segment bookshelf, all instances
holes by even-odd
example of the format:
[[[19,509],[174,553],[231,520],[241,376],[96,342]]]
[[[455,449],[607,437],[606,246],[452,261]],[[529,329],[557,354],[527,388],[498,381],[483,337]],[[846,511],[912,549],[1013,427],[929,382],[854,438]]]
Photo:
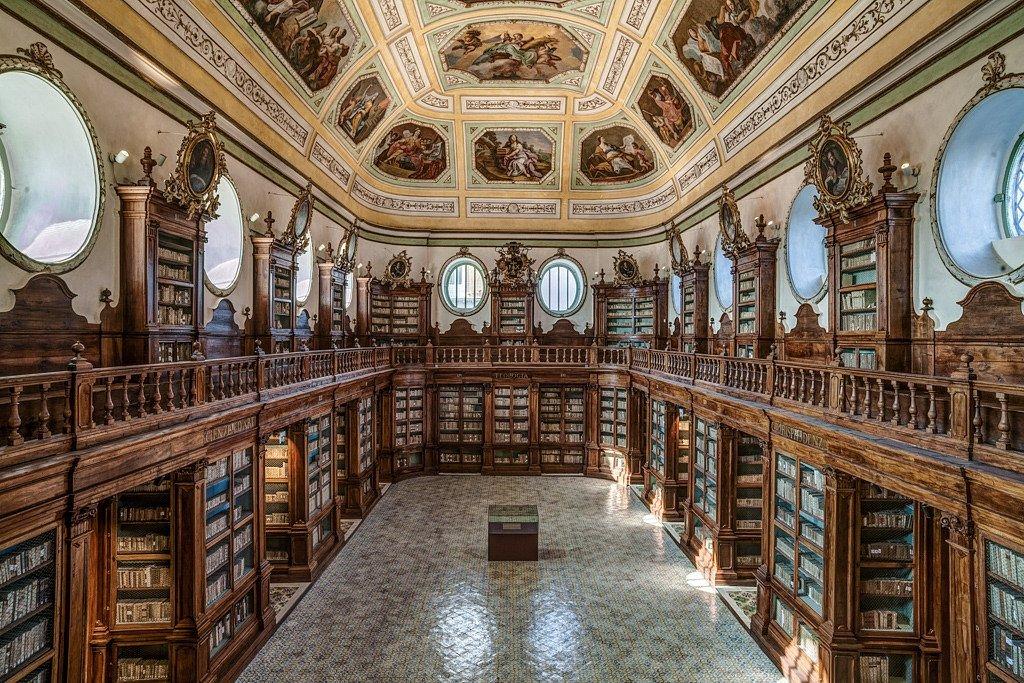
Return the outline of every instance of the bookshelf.
[[[668,280],[659,279],[656,272],[652,280],[637,279],[631,282],[607,283],[603,278],[592,286],[594,294],[594,318],[598,345],[664,349],[668,336]]]
[[[332,469],[333,451],[332,424],[331,413],[306,419],[306,464],[308,516],[311,521],[332,503]]]
[[[886,192],[884,188],[866,203],[849,209],[844,217],[838,212],[820,216],[816,221],[826,229],[829,290],[839,294],[830,298],[829,332],[845,366],[901,372],[910,370],[910,342],[913,310],[912,263],[913,208],[918,198],[916,193]]]
[[[121,204],[121,284],[123,316],[122,362],[126,364],[188,361],[204,328],[204,280],[205,224],[208,216],[202,212],[189,219],[187,209],[147,182],[136,185],[125,185],[116,187]]]
[[[985,657],[990,683],[1024,681],[1024,553],[1017,549],[991,539],[986,539],[984,551],[984,572],[987,650]]]
[[[734,336],[732,353],[737,357],[764,358],[769,354],[774,341],[776,325],[776,254],[779,244],[779,238],[766,238],[762,232],[766,226],[762,223],[763,217],[758,218],[759,235],[754,240],[737,245],[731,253],[734,265]]]
[[[347,338],[350,334],[346,302],[348,280],[350,263],[344,258],[335,257],[333,249],[328,244],[318,257],[317,264],[319,278],[318,283],[318,303],[316,327],[317,349],[344,348],[347,344]]]
[[[423,457],[425,416],[424,409],[424,389],[420,387],[396,387],[394,391],[394,465],[397,474],[413,471],[421,471],[423,467]]]
[[[540,464],[542,472],[582,473],[584,469],[585,439],[585,391],[584,387],[542,385],[539,389],[539,415]]]
[[[339,521],[343,513],[348,507],[348,480],[350,468],[349,464],[350,450],[349,442],[350,438],[350,431],[349,404],[342,404],[335,409],[334,414],[335,436],[334,443],[335,475],[335,484],[334,489],[335,493],[336,507],[339,512]]]
[[[377,464],[374,437],[374,398],[372,394],[358,399],[356,406],[357,434],[357,454],[360,509],[365,513],[377,498],[378,494]]]
[[[116,526],[114,550],[114,630],[127,630],[158,625],[170,627],[172,620],[172,519],[170,479],[164,479],[131,489],[117,496],[115,500],[115,514]]]
[[[709,307],[709,275],[710,263],[700,262],[698,253],[692,260],[688,261],[680,271],[681,303],[679,337],[679,350],[689,353],[708,353]]]
[[[293,519],[291,486],[292,476],[293,445],[286,428],[274,432],[267,438],[264,457],[264,506],[266,537],[266,556],[273,566],[288,566],[292,556],[290,538],[288,531]]]
[[[530,427],[530,386],[502,385],[495,385],[493,389],[493,426],[494,464],[496,468],[509,467],[520,469],[529,465]]]
[[[778,585],[792,597],[819,616],[823,616],[825,558],[824,553],[825,535],[824,476],[821,470],[792,456],[777,451],[775,458],[775,494],[773,508],[772,575]]]
[[[694,424],[693,461],[691,471],[691,509],[694,513],[691,517],[691,549],[695,554],[695,564],[707,573],[714,571],[715,539],[718,530],[719,482],[718,452],[719,430],[718,424],[701,417],[695,417]]]
[[[357,278],[357,335],[364,346],[388,345],[426,345],[431,327],[431,303],[430,298],[433,285],[425,281],[425,277],[418,282],[407,280],[394,282],[367,276]]]
[[[273,237],[272,230],[274,220],[268,211],[266,235],[255,234],[250,237],[253,247],[253,314],[249,329],[253,342],[260,341],[263,350],[268,353],[280,353],[296,350],[295,335],[298,313],[295,300],[296,260],[302,245],[301,241],[286,241],[287,235],[283,238]]]
[[[876,637],[891,633],[912,633],[915,629],[915,586],[914,575],[915,553],[915,504],[907,498],[868,482],[861,481],[858,485],[859,501],[859,563],[860,571],[859,594],[859,627],[862,633]]]
[[[54,679],[56,614],[55,607],[58,589],[57,576],[57,531],[50,530],[9,546],[0,551],[0,680],[47,681]]]
[[[499,345],[527,345],[532,343],[534,327],[534,305],[535,291],[531,282],[497,282],[492,279],[490,287],[492,330],[496,337],[495,342]]]
[[[628,389],[617,387],[600,387],[599,392],[599,445],[601,449],[600,462],[600,470],[607,474],[613,474],[625,467],[625,459],[628,448]]]
[[[667,407],[665,401],[651,398],[649,411],[648,450],[647,461],[644,468],[644,497],[652,512],[660,515],[663,509],[664,502],[667,456]]]
[[[751,578],[762,560],[761,540],[762,534],[765,479],[762,442],[757,437],[741,432],[736,432],[735,444],[736,458],[733,469],[734,475],[733,479],[735,502],[735,518],[729,521],[736,538],[734,554],[736,572],[742,578]]]
[[[257,490],[252,448],[243,448],[212,462],[205,467],[204,506],[205,577],[205,606],[209,608],[225,598],[254,570],[256,564],[255,547],[256,535],[254,491]]]
[[[686,529],[687,515],[691,499],[690,494],[690,484],[691,462],[693,457],[692,440],[693,421],[691,411],[683,406],[673,406],[676,416],[675,440],[669,439],[669,457],[675,457],[676,461],[676,500],[675,512],[681,520]],[[670,513],[671,509],[665,512]]]
[[[439,470],[451,472],[480,471],[482,464],[482,457],[484,430],[484,385],[439,385],[438,390],[438,425]]]

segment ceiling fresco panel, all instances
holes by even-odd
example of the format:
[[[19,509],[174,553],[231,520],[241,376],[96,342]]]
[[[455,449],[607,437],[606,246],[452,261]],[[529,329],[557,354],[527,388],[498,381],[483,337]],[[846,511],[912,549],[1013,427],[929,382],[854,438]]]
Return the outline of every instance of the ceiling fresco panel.
[[[623,119],[590,128],[577,127],[575,134],[574,163],[575,170],[574,187],[596,189],[638,185],[658,171],[658,158],[652,147],[638,130]]]
[[[515,125],[494,127],[480,124],[465,124],[466,139],[471,147],[468,174],[470,187],[537,187],[558,190],[561,147],[561,124],[550,124],[543,126]]]
[[[454,185],[454,175],[451,171],[452,137],[450,127],[446,124],[442,126],[438,122],[428,123],[417,120],[403,120],[390,128],[378,141],[367,161],[367,165],[386,181],[411,186],[427,183],[439,185]]]

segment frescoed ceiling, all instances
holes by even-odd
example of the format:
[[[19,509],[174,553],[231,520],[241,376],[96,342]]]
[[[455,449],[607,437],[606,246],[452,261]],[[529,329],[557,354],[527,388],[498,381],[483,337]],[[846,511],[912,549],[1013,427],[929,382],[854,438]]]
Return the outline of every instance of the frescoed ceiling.
[[[916,16],[928,0],[289,0],[79,0],[85,5],[232,119],[250,122],[255,133],[274,153],[363,221],[402,230],[608,233],[645,229],[665,222],[780,140],[779,130],[807,124],[806,103],[841,73],[849,81],[870,76],[870,65],[861,66],[896,25]]]

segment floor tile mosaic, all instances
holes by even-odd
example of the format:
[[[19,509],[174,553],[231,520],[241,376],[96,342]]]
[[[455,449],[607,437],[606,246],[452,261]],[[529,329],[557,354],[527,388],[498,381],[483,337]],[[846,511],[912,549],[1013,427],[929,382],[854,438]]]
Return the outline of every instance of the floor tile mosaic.
[[[580,478],[507,477],[429,477],[395,484],[239,678],[242,683],[318,681],[387,682],[526,682],[775,683],[781,677],[714,591],[703,583],[686,558],[630,491],[606,481]],[[486,518],[488,504],[537,504],[540,514],[540,561],[536,563],[487,563],[486,558]]]

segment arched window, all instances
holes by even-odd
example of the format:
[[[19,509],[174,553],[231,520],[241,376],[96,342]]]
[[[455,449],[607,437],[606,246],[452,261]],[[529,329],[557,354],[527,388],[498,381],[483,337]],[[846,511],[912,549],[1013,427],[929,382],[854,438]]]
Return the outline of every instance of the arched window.
[[[720,237],[716,240],[714,252],[714,269],[715,291],[720,305],[723,310],[731,310],[733,303],[732,260],[725,255]]]
[[[480,310],[486,298],[487,291],[485,271],[480,261],[467,254],[462,254],[449,260],[441,270],[441,299],[446,308],[454,314],[463,316],[472,314]]]
[[[238,195],[231,180],[226,175],[221,177],[217,190],[220,203],[218,217],[206,225],[207,241],[205,251],[204,264],[207,287],[218,296],[227,296],[237,283],[241,267],[244,231],[244,223]]]
[[[670,277],[670,297],[674,312],[681,317],[682,314],[682,302],[681,277],[673,271]]]
[[[311,242],[307,239],[307,243],[303,250],[297,255],[296,270],[296,302],[299,306],[305,304],[311,290],[313,269],[313,258],[311,246]]]
[[[1005,275],[1021,267],[1018,245],[1006,239],[1024,237],[1024,118],[1024,87],[1005,87],[987,95],[983,93],[971,100],[954,121],[940,149],[938,167],[932,180],[933,227],[940,254],[950,271],[962,281],[971,284],[979,280]]]
[[[0,120],[4,125],[0,141],[0,249],[14,264],[31,271],[65,272],[80,264],[88,254],[96,235],[103,202],[103,178],[94,132],[77,99],[53,74],[35,66],[12,59],[0,72]]]
[[[578,311],[584,302],[586,287],[582,269],[577,262],[565,256],[559,255],[548,260],[541,268],[537,286],[538,300],[543,310],[554,317],[566,317]]]
[[[785,242],[785,252],[788,275],[791,287],[798,299],[804,301],[817,300],[824,295],[827,272],[827,256],[824,242],[826,229],[813,221],[817,215],[813,202],[816,195],[816,188],[812,185],[805,185],[797,194],[790,209]]]

